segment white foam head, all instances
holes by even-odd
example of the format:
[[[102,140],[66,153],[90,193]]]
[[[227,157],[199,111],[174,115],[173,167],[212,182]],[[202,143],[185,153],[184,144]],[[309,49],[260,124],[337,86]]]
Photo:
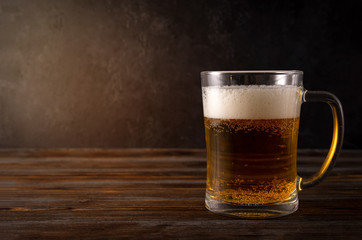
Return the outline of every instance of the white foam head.
[[[296,86],[282,86],[252,85],[247,86],[211,86],[202,88],[204,116],[209,118],[226,119],[273,119],[292,118],[299,117],[302,89]]]

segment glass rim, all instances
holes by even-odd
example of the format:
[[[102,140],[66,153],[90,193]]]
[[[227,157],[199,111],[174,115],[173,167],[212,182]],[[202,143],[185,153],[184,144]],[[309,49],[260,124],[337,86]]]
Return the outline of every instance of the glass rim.
[[[278,75],[280,74],[285,75],[291,75],[296,74],[303,75],[303,71],[299,70],[233,70],[231,71],[202,71],[201,74],[204,75],[214,75],[233,74],[245,75],[250,74],[260,74],[265,75],[263,74]]]
[[[202,87],[211,86],[220,86],[243,85],[284,85],[303,86],[303,72],[298,70],[246,70],[242,71],[205,71],[201,72],[201,83]]]

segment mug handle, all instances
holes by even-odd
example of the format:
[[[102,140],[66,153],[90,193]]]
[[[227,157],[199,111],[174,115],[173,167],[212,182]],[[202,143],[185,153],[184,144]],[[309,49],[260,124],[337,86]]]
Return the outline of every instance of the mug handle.
[[[309,91],[305,90],[303,94],[303,102],[323,102],[328,104],[331,108],[333,116],[333,135],[331,145],[328,153],[319,171],[310,178],[304,179],[302,177],[298,177],[298,190],[300,191],[303,189],[308,188],[314,186],[318,184],[328,175],[329,175],[335,164],[342,147],[344,132],[344,119],[342,106],[338,98],[334,95],[328,92],[324,91]]]

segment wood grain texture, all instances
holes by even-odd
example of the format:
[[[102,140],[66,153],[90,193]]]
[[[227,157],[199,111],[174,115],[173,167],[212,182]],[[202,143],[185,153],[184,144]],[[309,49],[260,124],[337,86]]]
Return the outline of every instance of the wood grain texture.
[[[243,220],[215,214],[206,210],[204,206],[204,198],[206,167],[205,150],[179,149],[144,149],[116,150],[87,149],[79,150],[0,150],[0,239],[186,239],[307,239],[318,239],[322,238],[335,239],[359,239],[362,234],[362,151],[353,151],[343,152],[332,174],[320,185],[300,192],[300,207],[296,213],[285,217],[269,220]],[[299,155],[299,171],[302,176],[310,175],[319,167],[325,153],[320,151],[302,151]]]

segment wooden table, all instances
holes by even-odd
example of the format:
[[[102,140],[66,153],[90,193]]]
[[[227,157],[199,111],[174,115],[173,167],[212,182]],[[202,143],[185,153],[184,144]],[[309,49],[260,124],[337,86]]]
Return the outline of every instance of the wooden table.
[[[87,150],[0,150],[0,239],[145,239],[234,239],[238,238],[259,239],[362,239],[362,151],[343,151],[332,174],[320,185],[300,192],[300,209],[295,213],[285,217],[267,220],[243,220],[215,214],[205,209],[204,198],[206,163],[205,150],[179,149],[156,149],[112,150],[91,149]],[[312,174],[319,167],[325,153],[318,151],[301,151],[298,163],[300,175]]]

